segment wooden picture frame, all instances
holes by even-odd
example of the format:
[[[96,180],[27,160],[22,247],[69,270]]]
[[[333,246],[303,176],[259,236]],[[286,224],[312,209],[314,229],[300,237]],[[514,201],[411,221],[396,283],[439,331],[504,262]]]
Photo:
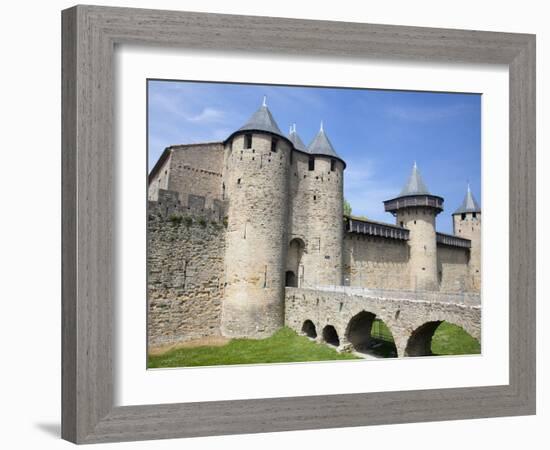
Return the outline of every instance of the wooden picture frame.
[[[76,6],[62,12],[62,209],[62,437],[76,443],[86,443],[265,432],[535,414],[535,41],[534,35],[320,21],[89,6]],[[115,265],[113,259],[114,174],[113,101],[114,97],[113,56],[116,44],[143,44],[194,49],[253,51],[268,54],[306,54],[322,57],[387,58],[426,61],[504,64],[509,67],[510,105],[510,174],[509,385],[335,395],[114,407],[113,397],[113,313]]]

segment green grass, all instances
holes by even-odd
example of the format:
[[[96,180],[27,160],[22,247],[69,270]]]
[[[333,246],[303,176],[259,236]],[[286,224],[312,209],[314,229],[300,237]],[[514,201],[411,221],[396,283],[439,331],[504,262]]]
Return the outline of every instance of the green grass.
[[[480,354],[481,351],[479,342],[458,326],[444,321],[436,330],[433,336],[431,348],[433,355],[439,356],[448,355],[457,355]],[[373,322],[371,333],[374,337],[379,337],[387,341],[375,353],[385,357],[390,356],[392,345],[387,342],[393,342],[393,338],[391,332],[383,321],[376,319]]]
[[[456,355],[479,354],[481,353],[480,343],[474,338],[467,333],[460,327],[447,322],[442,322],[433,335],[431,349],[434,355]]]
[[[148,368],[173,367],[208,366],[217,365],[250,364],[336,360],[342,360],[359,359],[351,354],[339,353],[333,348],[323,344],[316,343],[304,336],[300,336],[286,326],[270,337],[265,339],[232,339],[228,344],[221,346],[209,346],[174,349],[163,354],[148,357]]]
[[[269,338],[256,340],[252,339],[233,339],[223,346],[208,346],[174,349],[163,354],[148,357],[148,368],[205,366],[220,365],[277,363],[284,362],[297,362],[359,359],[354,355],[347,353],[338,353],[333,347],[316,343],[305,336],[301,336],[289,328],[285,327]],[[432,351],[434,355],[455,355],[480,354],[480,343],[468,334],[462,328],[444,321],[435,331],[432,341]],[[379,340],[379,346],[368,351],[382,357],[390,357],[395,356],[395,349],[390,331],[382,320],[374,320],[372,331],[374,336],[384,337],[387,341]]]

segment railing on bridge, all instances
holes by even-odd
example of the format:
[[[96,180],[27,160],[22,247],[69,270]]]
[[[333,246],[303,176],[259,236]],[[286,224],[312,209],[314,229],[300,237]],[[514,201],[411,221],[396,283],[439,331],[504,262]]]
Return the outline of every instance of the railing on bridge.
[[[409,300],[463,304],[472,306],[481,305],[480,294],[468,292],[455,293],[431,291],[411,291],[405,290],[377,289],[348,286],[333,285],[331,286],[317,286],[310,288],[317,290],[331,292],[340,292],[348,295],[363,296],[401,300]]]

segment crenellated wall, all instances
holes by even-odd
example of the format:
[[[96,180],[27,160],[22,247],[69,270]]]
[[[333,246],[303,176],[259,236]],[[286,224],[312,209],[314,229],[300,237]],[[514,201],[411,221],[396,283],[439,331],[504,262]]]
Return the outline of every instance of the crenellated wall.
[[[210,208],[215,200],[223,200],[222,173],[224,154],[224,147],[222,142],[209,143],[178,145],[167,148],[159,160],[161,163],[154,167],[150,177],[148,194],[149,200],[156,200],[159,187],[160,188],[178,192],[182,206],[189,206],[190,196],[198,196],[205,199],[205,208]]]
[[[351,217],[344,225],[343,204],[343,164],[339,159],[315,155],[314,167],[309,166],[311,155],[293,150],[290,141],[267,132],[252,132],[252,147],[245,149],[244,134],[237,131],[227,142],[176,146],[166,149],[149,178],[148,237],[148,316],[149,344],[155,346],[213,335],[260,338],[271,335],[285,323],[285,286],[308,288],[323,286],[343,286],[418,293],[452,293],[480,292],[480,263],[472,262],[473,255],[479,262],[480,242],[476,228],[481,222],[454,221],[464,239],[449,235],[436,239],[434,213],[423,208],[406,208],[397,215],[397,226]],[[277,146],[273,152],[272,141],[275,137]]]
[[[222,300],[224,296],[224,270],[225,230],[223,222],[214,220],[215,213],[206,216],[196,215],[183,215],[182,210],[169,209],[155,202],[150,202],[147,223],[147,283],[148,313],[147,317],[148,345],[152,347],[211,336],[220,335],[220,323]]]

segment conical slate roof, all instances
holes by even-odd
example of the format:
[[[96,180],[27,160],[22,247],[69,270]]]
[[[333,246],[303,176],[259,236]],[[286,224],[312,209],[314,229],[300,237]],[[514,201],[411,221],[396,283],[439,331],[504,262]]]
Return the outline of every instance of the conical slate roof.
[[[307,151],[312,154],[329,156],[337,158],[341,160],[343,159],[337,154],[328,137],[325,133],[323,127],[323,123],[321,122],[320,130],[313,140],[308,146]]]
[[[399,196],[420,195],[431,195],[428,189],[423,180],[415,162],[410,176],[407,182],[401,191]]]
[[[465,196],[462,205],[452,214],[459,214],[473,212],[480,213],[481,209],[479,205],[473,195],[470,189],[470,187],[468,184],[467,192]]]
[[[290,128],[289,134],[288,136],[289,140],[293,143],[295,149],[305,152],[307,151],[306,147],[299,135],[297,133],[296,128],[296,124],[293,124]]]
[[[270,111],[266,104],[266,100],[265,96],[263,102],[261,106],[238,131],[264,131],[275,134],[280,136],[284,136],[279,128]]]

